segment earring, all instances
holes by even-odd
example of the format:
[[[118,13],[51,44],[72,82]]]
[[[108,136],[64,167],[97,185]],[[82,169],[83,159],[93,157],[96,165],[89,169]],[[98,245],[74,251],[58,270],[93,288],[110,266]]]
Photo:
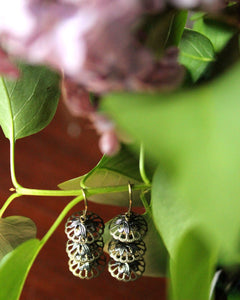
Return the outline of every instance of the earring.
[[[125,214],[116,216],[111,222],[109,226],[110,233],[113,238],[110,242],[108,246],[109,254],[111,258],[108,264],[108,269],[112,276],[119,280],[127,282],[129,281],[133,281],[142,276],[145,270],[145,263],[143,257],[144,253],[145,255],[146,248],[145,244],[142,239],[147,231],[147,224],[144,218],[140,215],[132,212],[132,187],[130,183],[128,183],[129,199],[129,206],[128,210]]]
[[[102,236],[104,229],[104,224],[102,219],[96,214],[88,211],[87,201],[85,192],[82,188],[83,198],[84,196],[85,209],[82,211],[76,213],[69,217],[65,225],[65,232],[69,240],[67,242],[66,247],[66,251],[68,255],[69,259],[69,269],[74,275],[83,279],[89,279],[97,277],[103,270],[106,263],[106,258],[103,253],[103,249],[104,245]]]

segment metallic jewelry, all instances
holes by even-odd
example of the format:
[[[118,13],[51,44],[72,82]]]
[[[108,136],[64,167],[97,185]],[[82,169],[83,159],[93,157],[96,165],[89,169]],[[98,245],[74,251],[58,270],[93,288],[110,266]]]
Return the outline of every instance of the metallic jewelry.
[[[110,242],[108,246],[109,255],[112,259],[108,262],[108,269],[111,275],[117,279],[125,282],[129,281],[133,281],[142,276],[145,270],[145,263],[143,257],[144,253],[145,255],[146,248],[145,244],[142,239],[147,231],[147,224],[143,216],[132,212],[132,187],[130,183],[128,183],[129,197],[129,206],[128,210],[125,214],[116,216],[111,222],[109,226],[110,233],[113,238]]]
[[[82,279],[89,279],[97,277],[103,270],[106,263],[106,258],[103,252],[104,243],[103,242],[102,236],[104,229],[104,224],[102,219],[96,214],[88,211],[87,201],[85,192],[82,188],[83,198],[84,196],[85,210],[75,213],[69,217],[65,225],[65,232],[69,240],[67,242],[66,247],[66,251],[68,255],[69,259],[69,270],[76,276]]]

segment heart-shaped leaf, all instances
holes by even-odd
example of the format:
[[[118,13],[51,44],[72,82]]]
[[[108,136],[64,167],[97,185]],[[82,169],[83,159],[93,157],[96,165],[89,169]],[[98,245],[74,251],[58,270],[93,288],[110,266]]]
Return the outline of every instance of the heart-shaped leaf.
[[[179,61],[188,69],[194,82],[198,80],[204,72],[211,62],[215,61],[214,55],[215,57],[214,49],[212,44],[210,40],[205,36],[195,31],[189,29],[185,29],[183,33],[182,38],[179,45],[180,51]]]
[[[0,76],[0,123],[5,135],[8,139],[15,140],[35,133],[41,130],[49,124],[55,113],[58,102],[59,94],[59,76],[45,67],[21,65],[21,75],[19,79],[14,81]]]
[[[87,188],[106,187],[113,186],[126,185],[129,183],[134,184],[141,183],[142,181],[139,171],[139,166],[138,159],[127,148],[123,146],[120,152],[116,156],[112,157],[104,156],[95,168],[85,175],[65,182],[60,184],[59,187],[64,190],[72,190],[79,189],[82,187]],[[90,200],[99,203],[124,206],[128,206],[128,192],[117,192],[113,194],[97,194],[89,197]],[[142,206],[142,203],[140,199],[140,191],[133,191],[134,203],[135,206]]]
[[[239,183],[240,173],[240,117],[239,86],[240,66],[238,65],[222,77],[206,86],[190,91],[183,91],[171,94],[121,94],[109,95],[102,106],[117,122],[121,128],[131,134],[140,142],[144,142],[146,153],[161,165],[162,170],[168,175],[175,198],[180,199],[178,205],[184,209],[183,220],[187,215],[186,222],[190,218],[196,221],[211,241],[219,250],[219,257],[222,264],[231,264],[240,262],[239,239],[240,224],[239,220],[240,200],[240,187]],[[174,212],[168,214],[170,219],[175,219]],[[118,113],[124,110],[124,114]],[[162,236],[165,242],[166,236]],[[163,183],[159,181],[159,186]]]
[[[176,255],[170,259],[170,267],[172,295],[171,300],[184,300],[188,299],[201,300],[209,300],[210,296],[211,284],[213,277],[216,260],[216,254],[208,245],[204,243],[204,236],[201,240],[201,234],[195,229],[185,233],[176,250]]]
[[[10,252],[19,245],[28,240],[36,237],[36,231],[37,231],[35,223],[30,219],[22,216],[11,216],[9,217],[0,219],[0,260],[9,252]]]
[[[30,268],[40,248],[40,241],[37,239],[32,239],[25,242],[9,253],[0,261],[0,300],[14,300],[19,299],[22,288],[27,275]]]
[[[207,37],[211,42],[214,48],[215,52],[220,52],[226,45],[233,36],[237,31],[237,29],[233,27],[218,21],[209,19],[202,16],[203,17],[197,19],[194,23],[193,29]]]
[[[217,246],[212,243],[202,234],[201,229],[200,220],[191,214],[191,211],[185,206],[185,202],[180,198],[176,197],[170,184],[167,180],[167,176],[163,174],[161,168],[158,169],[154,176],[152,190],[152,211],[155,224],[157,229],[162,236],[170,255],[170,275],[172,291],[172,299],[177,300],[195,299],[200,300],[209,298],[210,288],[217,256]]]

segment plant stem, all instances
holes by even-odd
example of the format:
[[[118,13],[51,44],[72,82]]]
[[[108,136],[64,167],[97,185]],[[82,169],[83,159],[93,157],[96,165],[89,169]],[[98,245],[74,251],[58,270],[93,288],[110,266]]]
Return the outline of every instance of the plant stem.
[[[0,218],[1,218],[3,214],[12,201],[16,198],[21,196],[20,194],[16,193],[15,193],[11,195],[5,202],[0,210]]]
[[[81,201],[83,200],[83,195],[82,195],[75,198],[70,202],[66,205],[66,206],[62,211],[58,217],[50,228],[41,240],[41,247],[44,245],[54,232],[64,218],[70,210],[71,209],[77,204]]]
[[[141,175],[143,182],[144,182],[149,185],[150,183],[150,181],[147,176],[145,171],[144,158],[144,149],[143,142],[140,147],[140,151],[139,166],[140,175]]]
[[[42,190],[19,187],[16,190],[17,193],[22,195],[43,196],[78,196],[82,194],[82,189],[76,190]],[[121,192],[129,190],[127,185],[122,185],[120,186],[99,187],[95,188],[86,188],[86,191],[89,196],[96,194],[112,193],[117,192]],[[150,188],[150,184],[135,184],[133,188],[133,190],[139,190],[146,189]]]
[[[67,214],[70,210],[72,208],[83,199],[82,190],[79,190],[79,194],[82,193],[78,197],[74,198],[63,210],[55,221],[54,223],[42,239],[41,243],[45,244],[50,237],[56,229]],[[128,187],[129,186],[125,185],[123,186],[109,187],[93,188],[89,188],[85,191],[88,197],[89,196],[99,194],[111,193],[115,192],[128,191]],[[149,188],[149,185],[145,185],[141,184],[143,185],[135,185],[131,188],[134,190],[144,189]]]
[[[11,137],[10,142],[10,165],[11,179],[13,184],[16,189],[21,188],[21,187],[17,181],[15,173],[15,142],[13,137]],[[13,131],[12,134],[14,134]]]

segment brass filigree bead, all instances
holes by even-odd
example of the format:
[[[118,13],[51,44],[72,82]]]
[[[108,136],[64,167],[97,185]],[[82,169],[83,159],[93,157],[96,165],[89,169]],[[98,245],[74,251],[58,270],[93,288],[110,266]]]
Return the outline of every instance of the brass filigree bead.
[[[130,263],[136,260],[142,259],[142,257],[144,254],[146,250],[146,248],[145,244],[142,240],[134,242],[135,243],[124,243],[117,240],[112,240],[109,244],[108,249],[110,257],[112,257],[115,261],[119,261],[123,263]]]
[[[129,214],[120,215],[116,216],[109,225],[110,233],[113,237],[113,238],[122,242],[126,242],[129,243],[141,240],[147,231],[147,224],[145,220],[141,215],[132,212],[128,215]]]
[[[133,281],[141,277],[145,270],[145,263],[143,259],[134,261],[135,262],[129,263],[123,263],[115,261],[111,259],[108,264],[108,269],[112,276],[121,281],[127,282],[129,281]]]
[[[68,239],[78,243],[85,244],[85,243],[89,244],[92,243],[97,240],[102,236],[104,229],[104,224],[102,219],[96,214],[88,211],[84,217],[84,211],[80,212],[76,213],[69,217],[66,223],[65,228],[65,232],[67,235]]]
[[[68,240],[66,246],[66,251],[70,259],[72,259],[78,262],[84,263],[87,262],[91,262],[101,256],[103,252],[103,245],[104,247],[103,239],[101,239],[89,244],[82,244],[74,242],[75,241]]]
[[[106,264],[106,258],[104,254],[102,254],[99,258],[91,262],[81,263],[81,262],[70,259],[68,265],[69,263],[69,269],[73,274],[73,275],[78,277],[82,279],[91,279],[97,277],[103,271]]]

